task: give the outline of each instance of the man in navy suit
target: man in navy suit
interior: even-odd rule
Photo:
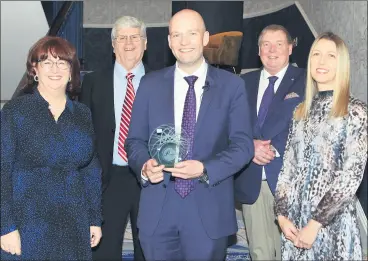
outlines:
[[[252,158],[254,151],[247,97],[243,80],[235,75],[208,65],[203,56],[203,47],[209,42],[209,34],[205,28],[204,22],[200,14],[192,10],[185,9],[175,14],[169,24],[169,45],[177,61],[175,65],[146,75],[142,78],[134,104],[128,137],[125,145],[128,155],[129,164],[142,181],[142,188],[138,220],[139,236],[146,260],[225,260],[228,236],[237,232],[237,225],[234,204],[233,175],[246,165]],[[172,168],[166,168],[150,158],[147,144],[151,133],[161,124],[173,124],[178,132],[184,129],[188,135],[189,148],[187,158]],[[170,179],[166,179],[163,175],[171,175]]]
[[[284,151],[288,135],[289,125],[296,105],[300,103],[304,95],[305,83],[305,70],[289,65],[289,57],[292,52],[292,40],[287,30],[279,25],[270,25],[263,29],[258,39],[259,55],[263,65],[262,69],[241,75],[245,82],[250,106],[253,130],[253,137],[255,150],[253,160],[235,180],[235,193],[237,201],[243,203],[243,213],[250,252],[252,260],[281,260],[280,232],[276,222],[273,207],[274,198],[273,197],[279,173],[281,169]]]

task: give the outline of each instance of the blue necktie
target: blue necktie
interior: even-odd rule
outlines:
[[[259,108],[258,115],[257,123],[259,127],[262,127],[264,122],[270,105],[273,99],[274,95],[274,87],[275,83],[278,78],[277,76],[270,76],[269,78],[268,76],[269,82],[269,84],[264,93],[262,99],[261,103]]]
[[[196,120],[196,99],[194,87],[195,81],[199,78],[196,76],[188,76],[183,78],[187,81],[189,87],[186,96],[183,113],[181,129],[186,133],[189,144],[188,152],[185,160],[192,159],[192,153],[194,136]],[[194,188],[194,180],[186,180],[179,178],[175,178],[175,189],[179,195],[183,198],[187,196]]]

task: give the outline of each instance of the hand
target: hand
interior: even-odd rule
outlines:
[[[306,226],[299,232],[299,234],[294,242],[294,246],[299,248],[303,248],[310,249],[315,241],[317,237],[319,231],[322,226],[320,223],[314,220],[310,220]]]
[[[20,235],[18,230],[16,230],[2,236],[1,237],[0,239],[1,243],[1,249],[13,255],[15,254],[19,256],[21,255],[21,246]]]
[[[160,167],[155,159],[150,159],[143,165],[142,174],[145,177],[152,183],[157,183],[161,182],[164,178],[164,175],[163,170],[165,166],[164,165],[160,165]]]
[[[278,222],[281,229],[286,239],[287,239],[294,243],[299,233],[298,229],[294,226],[294,225],[287,217],[283,216],[278,216]]]
[[[255,154],[255,155],[252,161],[257,164],[262,166],[267,164],[271,162],[274,159],[275,155],[274,151],[272,150],[271,149],[271,145],[270,147],[271,141],[269,140],[254,140]]]
[[[100,227],[96,226],[90,226],[90,238],[91,246],[92,248],[97,246],[99,243],[102,236],[102,231]]]
[[[183,161],[175,164],[174,168],[165,168],[164,170],[172,173],[172,176],[184,179],[192,179],[197,178],[203,174],[204,166],[202,162],[195,160],[186,160],[188,161]]]

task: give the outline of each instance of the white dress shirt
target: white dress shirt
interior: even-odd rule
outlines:
[[[197,120],[203,93],[203,86],[205,86],[206,79],[208,66],[204,59],[201,65],[193,74],[188,74],[179,68],[177,64],[176,64],[174,80],[174,107],[175,127],[175,131],[180,134],[181,130],[182,119],[185,101],[187,92],[189,88],[189,84],[187,82],[184,77],[192,75],[197,76],[198,78],[195,83],[194,87],[196,99],[196,118]]]
[[[258,112],[260,107],[263,96],[269,84],[269,81],[268,77],[273,76],[277,76],[278,78],[275,83],[274,88],[274,93],[276,93],[284,76],[289,65],[288,63],[283,69],[279,71],[276,75],[272,75],[264,69],[261,71],[259,85],[257,99],[257,115],[258,117]],[[262,169],[262,180],[266,180],[266,176],[264,166]]]

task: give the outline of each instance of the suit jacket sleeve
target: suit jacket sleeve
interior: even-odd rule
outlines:
[[[129,165],[135,173],[141,182],[141,171],[144,164],[150,157],[148,150],[149,130],[149,114],[148,110],[149,106],[150,88],[149,84],[146,80],[145,75],[141,80],[133,105],[132,113],[130,123],[128,136],[125,143],[125,149],[128,155],[128,159]]]
[[[244,81],[240,79],[239,84],[231,99],[228,115],[229,123],[228,121],[229,133],[228,142],[229,144],[227,149],[219,153],[209,160],[204,162],[203,162],[209,177],[210,187],[233,175],[242,169],[254,156],[254,148],[249,107]]]

